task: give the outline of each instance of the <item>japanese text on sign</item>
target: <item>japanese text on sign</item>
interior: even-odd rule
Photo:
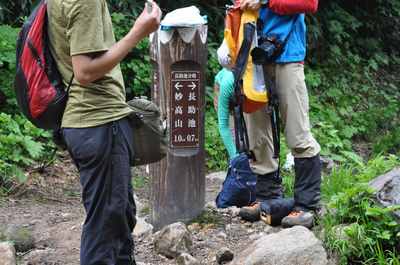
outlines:
[[[199,99],[200,73],[197,71],[173,71],[171,74],[171,126],[171,148],[176,147],[199,147],[199,127],[198,123],[199,119]]]

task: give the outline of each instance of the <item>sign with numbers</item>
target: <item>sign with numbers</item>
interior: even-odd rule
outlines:
[[[170,144],[171,142],[171,148],[178,147],[199,147],[199,127],[198,120],[199,122],[200,80],[200,71],[172,71],[171,76],[171,135]]]

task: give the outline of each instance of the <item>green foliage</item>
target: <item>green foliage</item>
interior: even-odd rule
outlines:
[[[293,197],[294,193],[293,189],[294,187],[295,176],[294,172],[294,168],[293,165],[291,169],[286,169],[282,167],[285,165],[287,159],[287,155],[290,151],[290,150],[289,146],[285,143],[285,137],[283,133],[281,131],[280,138],[280,165],[282,178],[283,190],[285,197]]]
[[[0,24],[8,24],[14,26],[20,26],[21,20],[23,17],[29,15],[40,1],[41,0],[25,0],[13,1],[1,0],[0,3]]]
[[[15,52],[16,46],[16,40],[19,30],[7,25],[0,25],[0,86],[0,112],[6,109],[9,114],[14,113],[17,108],[17,103],[15,97],[13,86],[14,76],[14,72],[16,60]]]
[[[140,213],[147,214],[149,213],[149,205],[145,205],[140,209]]]
[[[321,190],[323,197],[328,202],[332,196],[339,193],[352,188],[353,184],[358,182],[365,183],[388,171],[400,166],[399,157],[392,155],[387,156],[379,155],[372,157],[365,165],[360,157],[348,155],[348,157],[353,157],[353,159],[348,158],[347,163],[342,164],[338,167],[333,167],[329,175],[325,175],[322,181]]]
[[[123,75],[128,100],[134,97],[144,95],[151,99],[151,92],[150,88],[151,84],[151,66],[149,53],[150,47],[149,37],[147,37],[137,44],[133,50],[122,60],[120,64]],[[112,13],[111,15],[113,23],[114,31],[117,41],[123,38],[130,30],[134,24],[135,19],[128,14],[118,13]]]
[[[400,166],[399,157],[395,155],[391,155],[385,156],[381,155],[377,155],[372,157],[371,158],[367,163],[366,165],[362,164],[359,164],[358,168],[359,168],[358,180],[362,181],[363,182],[367,182],[382,174],[391,170],[399,166]]]
[[[206,162],[207,167],[211,170],[218,170],[222,171],[226,170],[228,166],[227,161],[228,154],[223,142],[221,138],[219,133],[217,116],[215,111],[213,107],[212,108],[209,103],[206,107],[205,130],[205,138]]]
[[[333,70],[326,66],[320,66],[324,69],[316,71],[306,67],[306,81],[312,95],[310,95],[310,118],[311,124],[317,125],[313,128],[322,141],[329,140],[324,138],[331,138],[335,141],[326,146],[328,149],[333,148],[330,152],[337,155],[337,146],[349,151],[351,150],[353,140],[358,138],[373,141],[380,142],[380,148],[375,148],[376,153],[384,150],[393,151],[395,147],[399,146],[398,131],[391,132],[399,122],[398,114],[400,107],[400,103],[399,98],[400,94],[398,90],[392,90],[400,83],[392,79],[394,83],[390,82],[387,87],[380,86],[381,80],[375,80],[369,77],[373,74],[366,66],[358,75],[352,67],[348,67],[345,74],[328,72]],[[381,140],[377,140],[388,131],[389,133],[386,137]],[[329,135],[324,135],[326,131]]]
[[[215,214],[211,212],[207,212],[195,220],[193,223],[199,223],[202,228],[208,224],[215,224],[217,221]]]
[[[329,201],[331,197],[340,192],[347,189],[350,189],[354,182],[353,167],[345,165],[341,165],[340,168],[334,167],[329,175],[328,174],[324,175],[322,182],[321,188],[321,192],[322,196],[325,201]]]
[[[344,150],[350,151],[355,139],[363,139],[377,143],[374,149],[374,153],[387,152],[395,152],[400,144],[399,132],[395,129],[398,124],[398,114],[400,105],[398,88],[400,83],[393,75],[394,69],[399,69],[399,60],[397,56],[400,51],[398,46],[400,21],[400,3],[396,1],[357,1],[351,4],[344,0],[319,2],[317,13],[306,16],[308,35],[306,78],[308,88],[313,96],[310,99],[310,114],[311,124],[325,123],[331,126],[330,133],[336,133],[330,137],[341,139],[341,143],[335,140],[334,144],[341,144]],[[325,151],[323,152],[341,156],[336,150]],[[343,161],[340,156],[338,161]]]
[[[372,159],[365,165],[355,160],[355,167],[343,164],[338,168],[334,167],[330,175],[325,175],[322,181],[321,192],[323,199],[328,205],[326,209],[327,214],[322,219],[321,224],[324,228],[324,239],[326,246],[332,250],[342,254],[342,264],[349,264],[346,262],[362,261],[373,264],[380,261],[389,259],[397,256],[394,246],[400,237],[399,229],[397,224],[389,213],[400,206],[389,206],[385,208],[381,208],[374,204],[373,194],[377,191],[370,189],[366,182],[383,173],[399,166],[398,156],[378,156]],[[340,236],[336,230],[340,230],[343,225],[349,225],[343,230],[347,237]]]
[[[45,139],[51,138],[51,133],[37,128],[24,118],[18,115],[12,116],[4,113],[0,113],[0,177],[1,175],[0,182],[5,181],[14,175],[23,180],[25,177],[19,166],[36,164],[35,160],[42,160],[44,155],[49,154],[44,151],[50,152],[48,149],[49,145],[45,143]]]
[[[319,2],[318,10],[315,14],[307,15],[307,23],[311,25],[308,29],[308,43],[313,43],[308,50],[319,50],[313,57],[319,61],[335,61],[339,63],[351,59],[364,58],[371,61],[372,64],[379,62],[387,64],[390,56],[399,54],[398,40],[400,9],[400,4],[397,0],[385,1],[358,1],[350,3],[348,1],[341,0],[337,1],[325,1]]]
[[[7,69],[14,69],[15,67],[15,53],[16,43],[15,41],[17,37],[18,33],[19,30],[11,27],[12,26],[6,25],[0,25],[0,42],[1,46],[0,61],[0,67],[3,68],[3,67]]]
[[[400,136],[400,120],[397,120],[394,124],[391,130],[385,135],[374,140],[375,143],[373,149],[374,153],[379,153],[384,152],[382,153],[391,152],[398,152],[399,149],[400,151],[400,140],[399,142]]]
[[[215,80],[215,78],[218,73],[222,68],[219,64],[218,59],[217,51],[220,46],[220,43],[216,43],[210,38],[208,38],[207,50],[208,50],[207,68],[206,75],[206,84],[209,86],[213,87]]]
[[[293,197],[294,195],[294,189],[293,191],[295,179],[295,174],[294,170],[290,171],[285,171],[281,172],[283,178],[282,179],[282,183],[284,195],[286,198]]]
[[[337,233],[331,232],[326,233],[326,245],[333,250],[344,254],[342,264],[346,264],[346,262],[363,260],[371,264],[378,261],[378,256],[384,257],[392,255],[396,255],[394,250],[395,244],[399,239],[400,235],[398,226],[389,212],[399,208],[400,206],[390,206],[383,208],[374,205],[370,197],[375,191],[371,189],[367,185],[360,183],[353,183],[352,188],[346,189],[331,197],[327,215],[323,219],[322,225],[325,227],[325,231],[335,231],[338,225],[343,224],[348,224],[347,228],[343,229],[347,237],[339,236]]]
[[[137,176],[139,177],[134,176],[132,182],[134,189],[140,188],[145,186],[149,183],[149,179],[148,179],[143,176]]]
[[[70,184],[72,183],[69,181],[67,182],[68,188],[68,195],[72,197],[76,196],[76,192],[77,193],[75,190],[71,189]]]

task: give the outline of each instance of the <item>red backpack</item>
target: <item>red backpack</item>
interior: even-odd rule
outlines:
[[[45,129],[54,130],[59,129],[61,125],[61,121],[68,97],[68,91],[72,81],[73,76],[66,91],[60,74],[58,70],[54,59],[51,54],[48,42],[47,27],[47,0],[42,0],[23,25],[17,37],[16,60],[16,71],[14,83],[14,88],[18,105],[22,112],[36,127]]]

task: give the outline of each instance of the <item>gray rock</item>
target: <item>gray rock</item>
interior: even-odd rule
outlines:
[[[264,232],[258,232],[260,233],[252,234],[249,236],[249,239],[254,240],[256,240],[265,236],[267,234]]]
[[[376,197],[378,205],[384,208],[390,205],[400,205],[400,167],[399,167],[379,176],[369,182],[369,184],[372,184],[371,188],[378,191],[373,195]],[[395,209],[391,213],[396,220],[400,226],[400,209]]]
[[[246,227],[242,224],[227,224],[225,230],[226,228],[226,233],[230,236],[242,236],[247,235],[248,231],[247,233]]]
[[[152,225],[148,223],[142,218],[137,217],[137,221],[136,225],[132,234],[134,238],[140,237],[143,236],[147,236],[151,235],[153,231],[153,227]]]
[[[221,263],[233,260],[234,256],[234,254],[232,250],[226,247],[222,247],[222,248],[218,250],[216,254],[217,260],[217,261],[220,265]]]
[[[193,223],[189,225],[188,226],[188,230],[191,231],[200,231],[201,229],[201,227],[199,223]]]
[[[271,226],[269,224],[265,222],[260,220],[261,221],[254,222],[251,226],[252,229],[261,230],[265,229],[267,226]]]
[[[333,160],[333,159],[325,157],[320,157],[321,169],[326,173],[330,173],[332,169],[335,165],[334,161]]]
[[[227,173],[225,171],[221,171],[219,172],[215,172],[210,174],[206,176],[206,178],[211,179],[217,179],[223,181],[225,180],[226,176]]]
[[[333,227],[331,232],[334,237],[338,239],[349,240],[350,240],[350,237],[346,234],[346,230],[350,229],[350,225],[341,224]],[[356,235],[355,236],[356,238]]]
[[[177,261],[178,265],[200,265],[200,262],[196,259],[190,255],[186,253],[182,253],[177,259]]]
[[[400,205],[400,167],[397,168],[383,174],[370,181],[369,184],[372,184],[370,188],[378,191],[373,195],[376,199],[377,205],[383,208],[385,208],[390,205]],[[389,213],[394,217],[399,227],[400,225],[400,209],[396,209]],[[396,249],[400,251],[400,239],[396,243]]]
[[[0,243],[0,264],[3,265],[15,265],[17,261],[16,258],[16,251],[13,245],[9,242],[4,242]]]
[[[275,264],[284,265],[313,265],[324,265],[328,264],[326,252],[320,241],[314,236],[313,232],[302,226],[295,226],[295,227],[283,230],[278,233],[271,234],[263,237],[254,242],[251,246],[234,258],[230,265],[277,265]]]
[[[193,245],[193,243],[185,224],[182,222],[178,222],[167,226],[162,229],[159,233],[155,235],[154,244],[155,250],[160,254],[164,255],[169,258],[176,258],[183,253],[190,253]]]
[[[31,252],[25,253],[22,257],[22,265],[37,265],[40,259],[41,258],[39,253],[35,251],[29,251]],[[43,254],[42,252],[41,254]]]
[[[25,252],[34,247],[34,243],[35,241],[34,236],[21,226],[22,225],[16,224],[11,224],[7,226],[6,225],[5,229],[0,231],[0,239],[3,241],[10,241],[14,243],[15,250],[18,252]]]
[[[238,216],[239,212],[240,212],[240,208],[239,208],[235,206],[230,206],[232,207],[224,208],[218,208],[217,211],[220,212],[221,212],[232,217],[234,217]]]

